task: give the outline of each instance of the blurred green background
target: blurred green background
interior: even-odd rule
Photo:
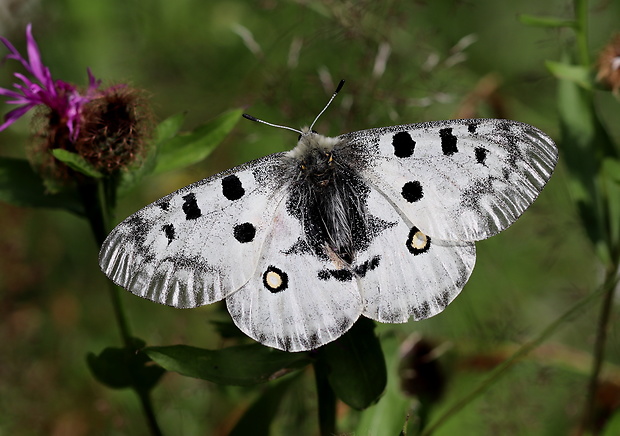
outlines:
[[[256,117],[297,128],[312,121],[341,78],[347,81],[343,91],[314,129],[330,136],[366,128],[458,117],[507,117],[535,125],[557,138],[556,82],[544,68],[545,59],[558,60],[571,41],[569,31],[526,27],[518,22],[518,14],[571,16],[570,2],[556,1],[324,1],[74,0],[0,0],[0,32],[25,53],[25,25],[32,21],[34,35],[53,77],[85,86],[87,66],[106,84],[127,82],[146,90],[158,120],[186,111],[188,130],[230,108],[243,107]],[[97,248],[86,222],[65,212],[20,209],[0,203],[0,435],[147,435],[134,393],[107,389],[91,378],[85,363],[85,354],[120,344],[108,297],[106,279],[97,266]],[[560,166],[536,203],[507,232],[478,244],[477,267],[462,294],[441,314],[424,322],[378,326],[389,364],[390,390],[384,399],[401,396],[397,376],[398,346],[414,332],[441,346],[447,386],[440,409],[460,398],[500,361],[599,285],[603,274],[572,205],[560,151]],[[547,342],[441,429],[437,434],[557,435],[570,433],[582,413],[598,306],[595,302],[584,314],[561,326]],[[226,434],[262,388],[228,388],[168,373],[154,392],[154,405],[164,432],[169,435]],[[247,160],[294,147],[296,135],[242,120],[225,142],[206,162],[182,171],[151,178],[120,201],[117,220],[181,186]],[[125,293],[123,297],[134,333],[152,345],[183,343],[211,349],[225,346],[208,321],[224,316],[222,303],[195,310],[179,310],[161,306]],[[313,377],[306,373],[281,409],[273,434],[318,434]],[[397,434],[407,416],[399,411],[382,410],[381,402],[362,413],[340,407],[340,431],[358,434]],[[620,2],[599,2],[591,4],[591,51],[597,53],[617,29]],[[26,118],[0,134],[0,153],[4,156],[26,157],[31,125]],[[618,399],[620,340],[617,328],[611,330],[604,376],[617,383],[614,399]],[[618,102],[608,93],[600,93],[596,103],[603,120],[617,120]],[[18,64],[10,60],[0,68],[0,86],[9,87]]]

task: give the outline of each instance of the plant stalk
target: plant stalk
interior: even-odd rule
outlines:
[[[321,436],[330,436],[336,434],[336,397],[334,392],[329,383],[325,366],[320,358],[313,364],[314,368],[316,385],[317,389],[318,405],[318,413],[320,433]]]
[[[511,357],[503,362],[494,370],[475,388],[468,394],[463,397],[442,414],[430,425],[422,431],[421,436],[429,436],[446,422],[485,392],[513,366],[529,353],[536,348],[557,330],[562,325],[584,312],[585,307],[597,299],[602,294],[614,288],[617,282],[617,277],[613,280],[607,282],[596,290],[579,301],[553,322],[546,327],[538,336],[522,345]]]
[[[610,266],[607,270],[604,287],[605,291],[603,297],[597,328],[596,338],[593,353],[592,369],[590,375],[582,419],[577,435],[581,435],[594,430],[595,423],[597,396],[599,384],[599,379],[605,355],[607,339],[610,327],[611,314],[613,303],[613,298],[618,278],[616,275],[617,267]]]
[[[98,247],[101,247],[108,233],[108,219],[111,215],[111,204],[115,199],[110,194],[110,189],[114,189],[105,182],[79,184],[79,193],[86,212],[86,215]],[[114,314],[123,344],[127,349],[134,350],[134,343],[120,296],[119,288],[111,282],[108,288]],[[142,389],[135,384],[132,388],[136,393],[140,401],[148,427],[152,436],[162,436],[162,432],[158,425],[148,390]]]

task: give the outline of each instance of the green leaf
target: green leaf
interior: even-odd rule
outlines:
[[[270,384],[267,388],[253,403],[240,419],[230,433],[227,434],[230,436],[243,436],[247,435],[260,436],[269,436],[271,424],[275,417],[281,402],[286,393],[290,390],[294,383],[298,379],[298,375],[294,375]]]
[[[204,159],[217,147],[236,124],[240,118],[242,111],[239,109],[226,112],[215,119],[197,128],[189,133],[177,135],[169,139],[158,145],[158,150],[157,163],[153,171],[153,175],[185,167],[198,162]]]
[[[146,392],[156,385],[158,381],[165,371],[162,367],[153,364],[147,355],[138,350],[144,346],[144,342],[138,339],[134,339],[134,345],[130,348],[121,348],[109,347],[105,349],[98,355],[92,353],[88,353],[87,358],[87,363],[94,377],[103,384],[109,387],[117,389],[132,387]]]
[[[612,436],[616,435],[616,436],[620,434],[620,410],[616,408],[616,410],[612,412],[612,414],[605,424],[604,431],[600,434],[603,436]]]
[[[38,207],[63,209],[80,216],[84,216],[84,209],[76,194],[69,190],[54,194],[48,194],[45,189],[43,180],[32,169],[28,161],[21,159],[2,157],[0,160],[0,200],[13,205],[23,207]]]
[[[401,339],[391,335],[382,338],[381,343],[389,373],[386,390],[380,401],[374,406],[363,411],[354,433],[361,435],[398,435],[403,429],[404,423],[407,427],[407,416],[411,414],[410,421],[415,421],[414,409],[413,405],[417,403],[414,399],[405,397],[400,385],[401,378],[397,376],[401,363],[400,348],[402,344]],[[419,433],[410,432],[414,435]]]
[[[551,17],[543,17],[535,16],[524,14],[519,14],[519,21],[523,24],[533,26],[545,27],[552,28],[562,27],[577,28],[579,24],[574,20],[570,20],[561,18]]]
[[[374,322],[362,316],[347,333],[337,340],[327,344],[319,349],[319,358],[327,368],[327,375],[329,382],[337,397],[353,408],[360,410],[368,407],[376,402],[384,391],[387,381],[387,374],[385,361],[379,340],[374,333]]]
[[[185,113],[180,113],[172,116],[159,123],[155,129],[154,142],[156,145],[160,144],[176,135],[180,129],[186,117]]]
[[[598,254],[605,263],[614,255],[609,251],[612,246],[608,232],[607,200],[605,192],[601,190],[601,179],[600,174],[604,158],[618,159],[618,152],[607,131],[594,108],[592,93],[568,79],[560,79],[558,91],[558,110],[560,118],[561,138],[558,145],[563,152],[563,159],[571,175],[569,186],[578,208],[584,227]]]
[[[620,160],[613,158],[608,158],[603,161],[601,176],[602,182],[601,184],[606,202],[606,210],[608,226],[608,242],[613,247],[620,247]]]
[[[572,81],[587,90],[593,90],[596,86],[596,82],[592,73],[588,68],[581,66],[552,61],[546,61],[545,64],[547,68],[555,77],[559,79]]]
[[[92,164],[87,161],[80,155],[63,149],[53,149],[52,153],[54,157],[64,163],[72,169],[92,178],[102,178],[103,176]]]
[[[153,360],[169,371],[174,371],[186,376],[207,380],[220,384],[246,386],[261,383],[275,379],[305,366],[313,361],[308,352],[296,353],[289,353],[273,349],[257,344],[251,344],[226,348],[218,350],[209,350],[183,345],[155,347],[149,347],[144,350]]]

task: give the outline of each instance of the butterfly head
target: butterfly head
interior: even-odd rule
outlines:
[[[314,154],[322,154],[331,153],[335,145],[339,142],[337,138],[327,137],[309,129],[308,127],[303,127],[301,131],[296,147],[288,152],[288,157],[299,160],[303,160]]]

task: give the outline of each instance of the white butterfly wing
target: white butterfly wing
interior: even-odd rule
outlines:
[[[422,320],[442,311],[462,289],[475,265],[475,240],[486,238],[508,227],[533,202],[551,175],[558,156],[552,140],[535,127],[511,121],[482,119],[434,122],[367,130],[339,136],[340,156],[353,173],[346,177],[360,177],[358,198],[345,204],[365,204],[358,216],[366,221],[352,264],[346,264],[326,244],[324,249],[310,243],[300,217],[308,211],[294,209],[303,203],[288,202],[295,188],[290,179],[290,161],[284,161],[282,153],[271,155],[192,184],[153,203],[121,222],[105,240],[100,253],[100,267],[115,283],[144,298],[176,307],[193,307],[225,299],[234,321],[241,330],[261,343],[289,351],[310,350],[338,338],[362,315],[383,322],[405,322],[411,317]],[[355,196],[354,191],[346,190],[338,195]]]
[[[415,223],[402,216],[378,191],[370,191],[367,205],[369,213],[393,225],[386,228],[375,236],[367,250],[360,255],[354,268],[358,272],[364,308],[363,315],[380,322],[395,323],[407,322],[411,317],[417,320],[428,318],[442,311],[461,291],[473,270],[475,262],[475,246],[473,242],[450,242],[431,237],[422,233]]]
[[[424,233],[443,240],[473,241],[490,237],[511,225],[536,198],[550,177],[558,159],[557,148],[550,138],[535,127],[515,121],[488,119],[470,119],[431,122],[366,130],[343,135],[338,138],[366,163],[360,172],[370,184],[380,191]]]
[[[236,325],[249,336],[266,345],[289,351],[299,351],[313,349],[338,338],[350,328],[362,312],[362,304],[357,282],[350,274],[346,281],[326,280],[325,271],[336,268],[334,261],[319,258],[305,243],[304,232],[300,222],[289,214],[283,201],[274,218],[263,246],[263,251],[255,273],[245,285],[226,299],[228,309]]]
[[[168,195],[135,213],[119,224],[107,237],[101,248],[99,262],[103,271],[113,282],[139,296],[160,303],[181,308],[195,307],[221,300],[248,282],[255,272],[265,238],[269,233],[278,204],[285,196],[278,170],[281,154],[274,154],[202,180]]]

